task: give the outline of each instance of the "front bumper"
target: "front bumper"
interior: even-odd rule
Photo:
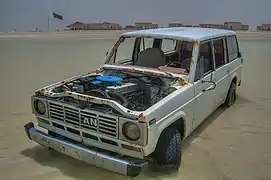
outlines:
[[[95,166],[101,168],[114,172],[127,176],[133,177],[138,176],[142,172],[148,168],[148,162],[141,160],[132,158],[126,159],[119,157],[115,157],[111,155],[93,150],[61,139],[53,137],[39,130],[35,129],[33,122],[30,122],[24,126],[27,135],[29,139],[34,141],[43,146],[49,148],[51,148],[61,153],[74,158]]]

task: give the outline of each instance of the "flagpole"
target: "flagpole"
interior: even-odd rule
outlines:
[[[63,20],[63,15],[60,14],[55,12],[56,11],[52,11],[52,0],[50,1],[50,5],[48,15],[48,32],[51,32],[52,30],[52,24],[51,24],[53,19],[56,19]],[[55,31],[54,29],[53,32]]]
[[[52,31],[51,30],[51,22],[50,13],[49,11],[48,18],[48,32]]]
[[[52,11],[52,0],[50,0],[49,3],[49,7],[48,20],[48,32],[51,32],[51,23],[52,17],[51,19]]]

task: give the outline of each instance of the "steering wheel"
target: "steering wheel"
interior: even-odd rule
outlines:
[[[189,71],[189,69],[180,62],[176,61],[172,61],[168,63],[164,66],[168,67],[181,68],[182,68],[186,70],[188,73]]]

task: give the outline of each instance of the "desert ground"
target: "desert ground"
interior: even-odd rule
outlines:
[[[40,33],[4,34],[0,35],[0,142],[0,180],[87,180],[91,179],[124,180],[129,178],[97,168],[74,159],[57,153],[53,153],[28,139],[24,132],[23,126],[30,121],[36,122],[31,112],[30,97],[36,89],[41,87],[81,73],[88,72],[98,67],[103,60],[107,51],[111,48],[116,38],[120,35],[120,31],[110,31],[98,32],[90,32]],[[270,79],[271,75],[270,67],[271,33],[245,32],[238,32],[241,48],[245,63],[243,74],[242,86],[238,88],[238,98],[235,104],[229,109],[218,108],[184,143],[183,163],[178,173],[166,173],[150,171],[135,178],[139,180],[238,180],[271,180],[271,97],[270,93],[271,85]]]

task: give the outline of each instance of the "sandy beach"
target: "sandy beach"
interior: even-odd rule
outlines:
[[[35,33],[4,34],[0,35],[0,136],[0,168],[1,180],[90,180],[88,179],[124,180],[129,178],[100,169],[57,153],[51,152],[28,139],[24,132],[23,125],[30,121],[37,122],[31,112],[30,97],[36,89],[41,87],[78,74],[88,72],[98,67],[104,59],[106,52],[110,50],[116,39],[123,31],[91,31],[85,32]],[[270,80],[271,74],[270,67],[271,33],[259,32],[237,32],[245,64],[243,75],[242,85],[238,90],[238,98],[236,104],[226,110],[220,108],[215,112],[186,140],[183,158],[183,163],[178,173],[168,174],[150,171],[136,178],[138,180],[245,180],[271,180],[271,174],[271,110]]]

